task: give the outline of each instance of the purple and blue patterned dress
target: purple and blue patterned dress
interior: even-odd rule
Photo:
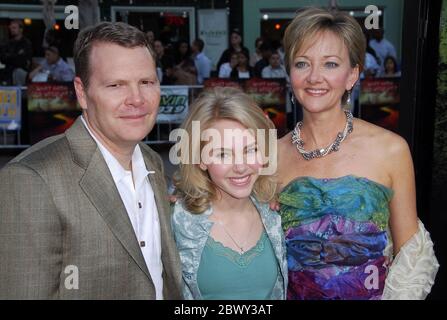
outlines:
[[[321,179],[310,177],[300,177],[289,183],[280,194],[281,213],[286,242],[289,274],[287,299],[380,299],[383,291],[389,259],[385,252],[388,242],[389,203],[394,192],[385,186],[365,178],[349,175],[333,179]]]

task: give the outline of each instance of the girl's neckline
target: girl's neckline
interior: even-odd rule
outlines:
[[[347,174],[349,175],[344,175],[339,177],[327,178],[320,178],[309,176],[301,176],[293,179],[283,187],[281,192],[282,192],[288,188],[289,186],[295,182],[302,180],[310,180],[322,182],[327,182],[338,181],[346,179],[353,179],[359,181],[365,181],[380,188],[385,190],[389,193],[392,194],[394,193],[393,189],[390,188],[381,183],[377,182],[366,177],[362,177],[352,174]]]
[[[208,237],[209,240],[216,245],[226,250],[231,252],[236,255],[241,257],[246,256],[250,254],[259,247],[261,243],[267,235],[265,229],[263,229],[260,236],[255,245],[254,245],[246,251],[242,253],[239,252],[225,245],[221,242],[220,241],[215,239],[210,235]]]

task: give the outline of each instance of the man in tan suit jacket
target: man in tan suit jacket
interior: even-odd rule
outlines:
[[[162,162],[158,154],[139,141],[149,133],[155,123],[160,95],[160,89],[156,74],[154,55],[143,33],[126,24],[106,22],[81,31],[75,45],[75,62],[76,70],[75,89],[84,114],[62,135],[51,137],[33,146],[8,163],[0,172],[0,299],[181,299],[181,273],[178,253],[171,233],[169,204]],[[140,234],[146,226],[133,221],[127,200],[133,192],[128,192],[116,183],[116,171],[131,172],[136,195],[137,188],[134,158],[137,150],[149,174],[142,179],[145,190],[152,190],[146,202],[154,205],[145,207],[138,202],[135,211],[141,215],[151,214],[153,225],[145,234]],[[159,245],[158,255],[148,255],[142,248],[152,244],[141,240],[144,235]],[[111,161],[118,163],[122,168],[110,166]],[[159,270],[153,261],[160,261]]]

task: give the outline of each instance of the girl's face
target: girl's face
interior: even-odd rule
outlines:
[[[395,68],[396,70],[394,62],[392,59],[387,59],[385,64],[385,68],[387,73],[395,73]]]
[[[307,112],[321,112],[336,107],[341,107],[341,100],[345,90],[350,90],[358,79],[359,71],[358,66],[352,68],[350,62],[348,50],[343,41],[332,32],[329,31],[318,34],[314,42],[308,47],[303,50],[298,51],[293,60],[290,71],[291,86],[296,97]]]
[[[238,56],[238,54],[232,54],[230,60],[230,66],[233,68],[237,66],[239,61]]]
[[[237,121],[222,119],[215,122],[210,129],[204,130],[201,137],[203,141],[209,141],[202,149],[200,169],[207,170],[210,178],[213,182],[222,200],[244,199],[249,197],[252,192],[253,186],[259,175],[259,171],[262,167],[262,160],[260,152],[258,152],[254,133],[250,131]]]
[[[247,65],[248,61],[247,57],[242,53],[240,52],[238,55],[238,64],[241,65]]]

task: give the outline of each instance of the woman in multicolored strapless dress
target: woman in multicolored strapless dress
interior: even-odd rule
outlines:
[[[310,8],[299,13],[287,28],[284,39],[286,69],[289,73],[294,97],[303,107],[303,118],[290,133],[278,141],[278,177],[282,186],[279,202],[286,242],[289,274],[288,299],[424,299],[431,290],[438,267],[429,234],[417,217],[414,173],[410,150],[405,140],[396,134],[352,116],[344,106],[349,104],[351,90],[357,81],[364,62],[366,43],[360,25],[350,16],[342,13]]]

